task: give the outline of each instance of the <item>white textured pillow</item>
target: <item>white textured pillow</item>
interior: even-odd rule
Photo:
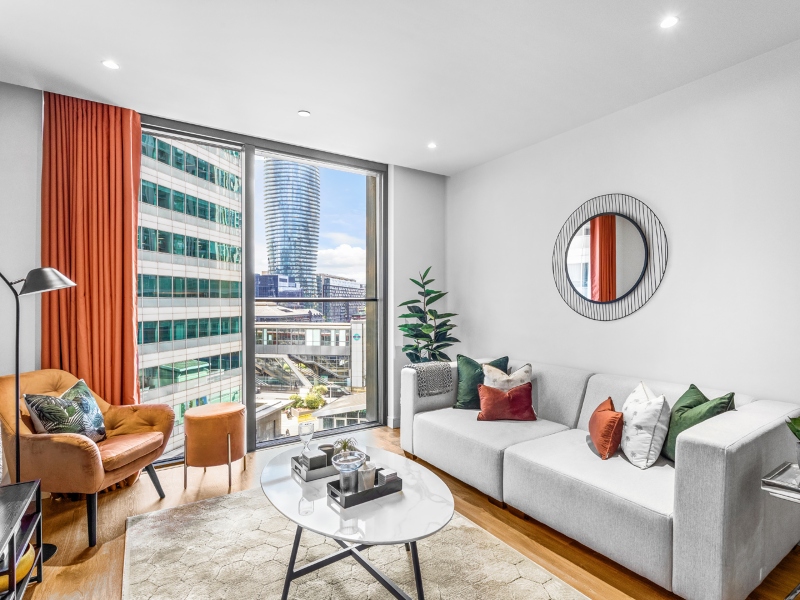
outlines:
[[[657,396],[641,381],[626,400],[622,409],[623,417],[623,429],[621,447],[625,454],[632,463],[641,469],[646,469],[653,465],[659,457],[664,443],[667,436],[671,413],[669,405],[663,395]]]
[[[487,364],[483,364],[484,380],[484,385],[490,387],[499,389],[503,391],[508,391],[515,387],[531,382],[532,372],[532,366],[528,363],[513,373],[509,375],[497,368]]]

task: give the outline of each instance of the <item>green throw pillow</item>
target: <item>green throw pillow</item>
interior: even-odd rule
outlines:
[[[483,365],[468,357],[459,354],[457,357],[457,375],[458,379],[457,396],[457,401],[453,408],[462,409],[480,409],[480,403],[478,391],[478,385],[484,383]],[[506,373],[508,368],[508,356],[496,359],[486,364],[490,365],[499,369]]]
[[[24,399],[29,411],[36,433],[56,434],[61,433],[72,433],[84,435],[95,442],[103,441],[106,437],[106,430],[104,424],[104,419],[96,400],[85,382],[81,379],[59,397],[31,394],[25,394]]]
[[[678,435],[684,431],[708,419],[728,411],[735,410],[734,399],[734,393],[732,392],[713,400],[709,400],[693,383],[676,403],[672,410],[667,438],[662,450],[662,455],[668,459],[674,462]]]

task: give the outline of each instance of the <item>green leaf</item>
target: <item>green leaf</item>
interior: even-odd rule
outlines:
[[[424,325],[420,328],[424,333],[429,334],[434,333],[435,329],[433,325],[427,324],[425,325]]]
[[[800,440],[800,417],[795,418],[787,418],[787,425],[794,435]]]
[[[447,319],[456,316],[458,316],[457,313],[440,313],[437,318],[443,319]]]
[[[411,344],[403,346],[402,351],[403,353],[412,352],[418,352],[419,348],[419,346],[415,344]]]
[[[425,322],[424,315],[420,315],[415,313],[407,313],[399,316],[399,318],[409,319],[410,318],[414,318],[419,319],[424,322]]]
[[[437,301],[441,298],[448,294],[446,293],[448,292],[437,292],[429,297],[427,300],[427,304],[430,305]]]
[[[422,277],[423,281],[427,276],[431,270],[431,268],[433,267],[429,266],[422,275],[421,279]]]
[[[458,339],[454,337],[449,336],[444,339],[445,342],[459,343],[462,342]]]
[[[412,363],[417,363],[421,362],[421,358],[420,354],[413,352],[405,352],[406,355]]]
[[[400,307],[407,306],[413,304],[417,304],[421,302],[422,301],[417,299],[413,299],[404,302],[397,306]]]
[[[426,286],[427,286],[434,282],[436,280],[434,279],[431,279],[427,280],[423,280],[422,283]]]
[[[430,289],[426,289],[424,293],[426,297],[427,296],[430,296],[441,293],[441,292],[436,290]]]
[[[420,315],[424,315],[426,314],[424,310],[419,306],[409,306],[408,310],[413,313],[419,314]]]
[[[435,351],[439,351],[445,348],[453,346],[453,344],[451,343],[438,343],[432,346],[432,347]]]
[[[409,280],[419,287],[424,289],[425,287],[422,283],[412,278]]]

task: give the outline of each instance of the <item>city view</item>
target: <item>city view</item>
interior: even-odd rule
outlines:
[[[366,179],[364,175],[264,156],[256,159],[256,215],[263,215],[263,230],[256,226],[256,321],[255,325],[257,440],[264,441],[296,434],[299,415],[311,414],[317,430],[357,424],[366,420],[366,288]],[[301,301],[305,298],[342,298],[341,302]],[[290,300],[276,302],[276,297]]]
[[[143,133],[138,243],[139,379],[142,403],[168,403],[175,412],[175,428],[164,457],[180,456],[183,450],[183,419],[187,409],[212,402],[243,402],[243,334],[247,326],[255,329],[255,388],[257,442],[296,435],[299,415],[315,420],[317,430],[357,424],[367,420],[366,183],[366,175],[261,155],[256,156],[255,233],[255,273],[243,273],[242,185],[243,157],[239,151]],[[256,295],[255,323],[242,322],[243,277],[252,277]]]

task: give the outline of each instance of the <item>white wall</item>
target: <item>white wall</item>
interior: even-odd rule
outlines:
[[[463,350],[472,355],[505,355],[613,373],[707,385],[762,397],[800,402],[800,142],[800,45],[799,41],[564,134],[451,177],[447,185],[446,271],[451,305],[457,305]],[[565,219],[585,200],[609,192],[629,193],[647,203],[661,219],[669,239],[669,262],[662,286],[642,310],[617,322],[593,322],[571,311],[556,291],[550,266],[554,241]]]
[[[402,313],[396,306],[402,302],[417,297],[418,288],[408,280],[430,266],[432,270],[430,276],[436,278],[435,289],[447,290],[445,279],[445,247],[444,232],[445,210],[445,177],[402,167],[390,166],[389,171],[387,260],[389,329],[388,336],[388,391],[389,395],[388,424],[392,427],[399,427],[400,403],[399,370],[409,361],[401,351],[403,344],[402,334],[396,328],[403,320],[396,318]],[[443,309],[448,306],[446,297],[439,301]]]
[[[40,91],[0,82],[0,179],[2,186],[0,201],[2,212],[0,219],[0,271],[10,280],[22,279],[30,269],[40,266],[41,229],[40,221],[42,113],[42,95]],[[21,298],[21,372],[38,369],[40,364],[40,300],[37,296]],[[15,308],[12,292],[0,280],[0,375],[14,373],[14,342]]]

